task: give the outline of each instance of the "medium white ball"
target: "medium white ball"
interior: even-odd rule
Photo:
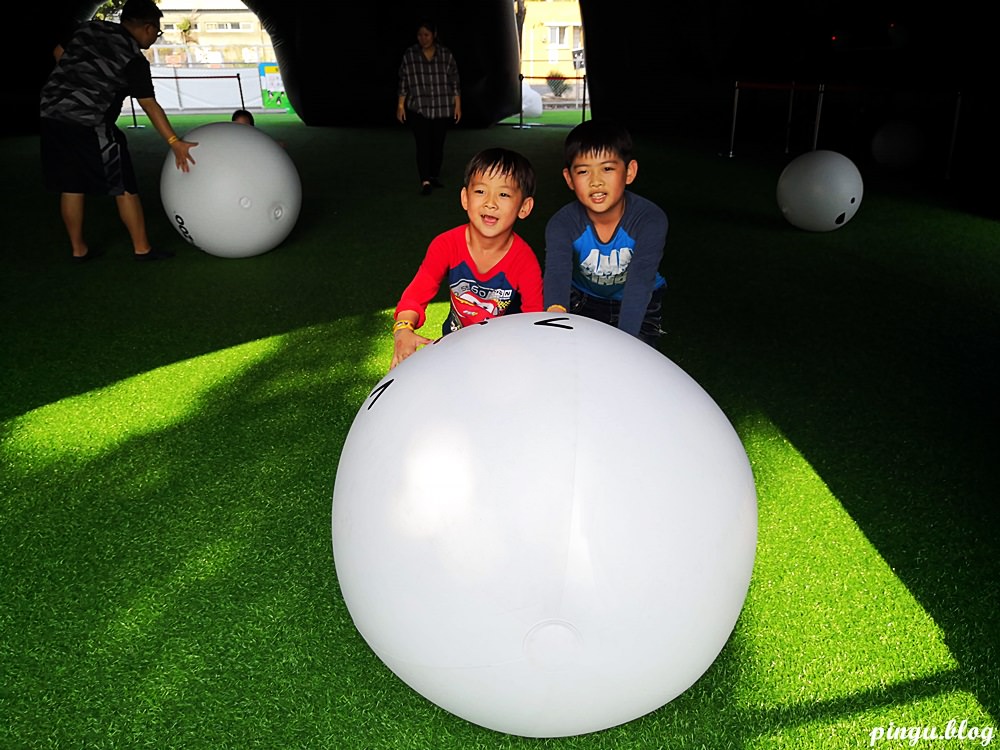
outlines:
[[[212,255],[229,258],[249,257],[267,252],[283,242],[296,224],[301,205],[301,183],[295,165],[283,147],[257,128],[226,121],[197,127],[184,136],[185,140],[199,143],[190,153],[196,162],[188,173],[178,170],[172,153],[168,154],[161,172],[161,199],[168,218],[184,239]]]
[[[523,78],[521,90],[522,112],[525,117],[534,118],[542,117],[543,112],[543,103],[542,96],[530,86],[527,80]]]
[[[793,225],[801,229],[820,232],[838,229],[853,218],[860,206],[863,195],[863,182],[860,172],[850,159],[839,153],[827,150],[815,150],[796,157],[784,169],[779,177],[776,194],[778,205],[784,217]]]
[[[757,507],[753,477],[743,445],[721,409],[691,377],[651,347],[612,327],[577,315],[514,314],[450,334],[405,360],[382,379],[361,407],[349,431],[338,466],[332,503],[332,542],[336,570],[344,600],[358,630],[381,660],[408,685],[442,708],[483,727],[521,736],[550,737],[584,734],[621,724],[661,707],[690,687],[712,664],[730,636],[746,597],[756,549]]]

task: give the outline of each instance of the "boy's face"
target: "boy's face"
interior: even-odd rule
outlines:
[[[468,186],[461,190],[461,202],[468,215],[471,228],[485,237],[499,237],[510,232],[516,220],[526,218],[533,208],[533,198],[523,198],[521,189],[510,175],[504,175],[497,172],[485,173],[480,172],[471,176]]]
[[[632,183],[637,173],[637,162],[633,159],[627,164],[616,154],[607,151],[599,153],[582,153],[575,158],[570,168],[562,170],[568,186],[591,215],[607,214],[621,208],[626,186]]]

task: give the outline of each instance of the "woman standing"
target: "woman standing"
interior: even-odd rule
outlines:
[[[433,187],[440,187],[439,175],[443,159],[444,145],[447,131],[452,122],[457,124],[461,118],[461,100],[458,68],[451,51],[437,42],[437,33],[434,24],[424,21],[417,28],[417,43],[405,50],[399,71],[397,118],[400,122],[409,125],[415,137],[417,166],[421,195],[429,195]]]

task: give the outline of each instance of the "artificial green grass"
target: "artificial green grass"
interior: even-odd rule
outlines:
[[[185,245],[163,216],[156,186],[166,150],[151,128],[129,131],[153,241],[179,253],[166,263],[135,264],[110,200],[89,200],[88,235],[105,255],[80,267],[71,263],[55,200],[38,189],[37,143],[31,136],[0,141],[0,153],[14,179],[4,180],[3,309],[0,433],[0,552],[5,585],[0,590],[0,748],[867,748],[873,727],[945,726],[950,719],[994,727],[1000,714],[997,417],[1000,223],[959,207],[947,186],[884,172],[860,160],[867,188],[857,217],[836,232],[811,234],[787,226],[774,205],[774,184],[786,157],[764,151],[732,160],[717,156],[721,142],[636,135],[640,168],[635,189],[666,207],[672,223],[662,271],[669,280],[662,351],[696,378],[728,414],[745,445],[757,482],[760,520],[758,555],[746,605],[727,647],[700,681],[665,707],[620,727],[577,737],[535,740],[494,733],[452,716],[407,688],[366,648],[339,595],[331,550],[330,505],[338,455],[355,413],[388,364],[390,311],[434,234],[463,221],[458,199],[462,163],[475,149],[498,143],[523,150],[540,174],[536,211],[518,229],[542,255],[544,220],[571,195],[561,180],[560,128],[457,130],[448,139],[447,189],[418,197],[410,137],[401,129],[307,128],[292,116],[268,115],[257,125],[284,143],[303,176],[304,202],[298,225],[283,246],[254,259],[220,260]],[[179,132],[221,117],[173,116]]]
[[[501,121],[500,125],[520,127],[522,125],[531,127],[536,126],[553,126],[570,128],[591,117],[591,111],[580,108],[568,109],[549,109],[544,111],[537,117],[526,116],[522,114],[511,116]]]

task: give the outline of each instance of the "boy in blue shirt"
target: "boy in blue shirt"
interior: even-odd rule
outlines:
[[[545,233],[544,304],[548,312],[570,312],[605,322],[655,347],[660,337],[662,295],[667,284],[659,272],[669,223],[665,212],[654,203],[626,189],[636,178],[638,166],[632,154],[632,139],[627,129],[615,123],[593,119],[576,126],[566,138],[564,179],[577,198],[550,218]]]

